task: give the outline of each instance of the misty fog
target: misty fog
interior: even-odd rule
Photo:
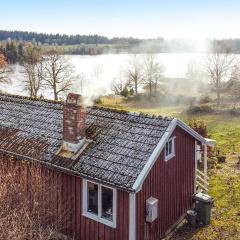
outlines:
[[[94,98],[104,94],[112,94],[111,85],[114,79],[118,77],[122,69],[124,68],[131,57],[131,54],[103,54],[105,55],[90,56],[72,55],[67,57],[75,67],[77,76],[77,80],[73,87],[74,91],[82,94],[86,96]],[[156,55],[158,59],[164,67],[164,78],[168,79],[169,78],[179,79],[179,85],[181,85],[183,80],[187,75],[189,64],[193,63],[199,68],[204,55],[197,53],[161,53]],[[22,94],[26,95],[22,86],[21,82],[24,77],[22,73],[21,66],[15,65],[13,68],[14,72],[11,76],[12,85],[1,85],[1,90],[14,94]],[[49,91],[44,90],[40,93],[45,97],[51,98],[51,95]]]

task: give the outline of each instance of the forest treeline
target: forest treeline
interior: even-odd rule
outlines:
[[[52,50],[56,50],[56,49],[62,54],[69,54],[88,55],[97,55],[102,54],[109,49],[109,47],[100,45],[101,46],[89,45],[84,45],[62,46],[48,45],[46,46],[35,43],[31,41],[27,42],[18,41],[14,39],[9,39],[5,41],[0,41],[0,54],[3,54],[9,64],[14,64],[21,61],[23,54],[23,50],[29,43],[40,48],[43,53],[47,53]]]
[[[118,53],[122,52],[135,53],[144,53],[149,52],[153,53],[184,52],[194,52],[199,50],[196,42],[184,39],[165,39],[160,37],[153,39],[139,39],[130,37],[128,38],[121,38],[117,37],[113,38],[97,35],[81,35],[51,34],[21,31],[8,31],[0,30],[0,46],[4,46],[6,48],[7,43],[15,41],[17,46],[29,42],[35,44],[44,48],[48,48],[52,46],[62,48],[62,51],[66,54],[94,55],[106,53]],[[235,53],[240,53],[240,39],[226,39],[221,40],[213,39],[215,40],[207,39],[205,43],[207,51],[221,51],[221,49],[228,49],[228,52]]]
[[[39,33],[34,32],[18,31],[6,31],[0,30],[0,41],[7,40],[8,38],[15,39],[19,41],[34,41],[37,43],[45,44],[50,45],[66,45],[87,44],[114,44],[125,43],[136,44],[141,42],[142,40],[134,38],[111,38],[111,39],[104,36],[96,35],[68,35]]]
[[[56,48],[64,54],[93,55],[97,55],[107,53],[178,53],[195,52],[199,50],[196,42],[184,39],[169,39],[167,40],[162,38],[148,39],[126,38],[112,38],[96,35],[68,35],[39,33],[19,31],[6,31],[0,30],[0,53],[3,53],[9,63],[16,63],[21,57],[23,47],[29,42],[42,48],[43,52],[47,52],[53,48],[56,49]],[[223,53],[240,53],[240,39],[211,40],[209,39],[204,41],[206,46],[205,51],[210,52],[220,52],[224,49]]]

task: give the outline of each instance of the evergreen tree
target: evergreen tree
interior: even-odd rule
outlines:
[[[9,40],[8,42],[7,40],[6,49],[6,56],[8,63],[12,64],[16,63],[18,58],[17,49],[17,44],[15,40]]]
[[[18,60],[21,64],[22,63],[24,54],[23,45],[24,44],[20,43],[18,45],[18,52],[17,50],[18,54]]]

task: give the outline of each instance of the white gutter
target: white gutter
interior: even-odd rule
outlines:
[[[216,140],[211,139],[207,138],[205,138],[205,139],[207,146],[214,147],[216,143]]]

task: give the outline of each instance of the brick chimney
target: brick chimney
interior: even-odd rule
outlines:
[[[84,107],[83,107],[81,95],[77,94],[69,93],[63,108],[63,150],[74,152],[78,151],[84,143],[85,141],[85,126],[86,112]]]

